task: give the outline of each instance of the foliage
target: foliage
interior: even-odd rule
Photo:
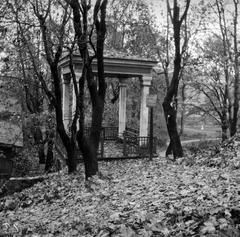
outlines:
[[[31,147],[33,148],[29,147],[26,149],[24,149],[18,154],[14,157],[13,165],[14,169],[14,176],[26,176],[30,174],[33,170],[39,169],[39,160],[37,155],[37,151],[35,146]]]
[[[104,108],[103,121],[103,126],[118,126],[118,108],[119,104],[118,95],[118,79],[116,78],[106,78],[106,86],[107,84],[106,91],[105,104]],[[114,91],[115,89],[117,94],[116,97],[115,99],[114,97]],[[114,99],[114,103],[113,104],[112,99]]]
[[[189,156],[179,161],[179,163],[183,164],[192,165],[197,164],[197,165],[213,167],[224,168],[228,167],[229,168],[235,170],[240,168],[239,152],[240,146],[240,138],[239,133],[220,144],[219,141],[203,141],[196,145],[191,145],[185,146],[189,153]]]
[[[134,0],[122,0],[118,1],[112,0],[109,1],[108,14],[107,16],[108,20],[108,31],[106,41],[106,48],[111,50],[112,49],[125,52],[131,55],[136,55],[143,56],[151,58],[156,56],[155,46],[156,44],[155,37],[156,31],[155,20],[153,15],[150,10],[148,5],[145,1],[141,0],[140,1]]]
[[[201,140],[196,142],[192,142],[191,144],[191,142],[185,145],[184,146],[185,150],[192,155],[196,155],[201,153],[207,150],[207,151],[213,147],[217,146],[219,144],[219,140],[204,140],[204,138],[201,142]]]
[[[2,233],[29,236],[67,236],[96,236],[100,237],[107,236],[160,236],[239,236],[239,211],[237,207],[239,202],[238,188],[239,170],[230,167],[220,168],[196,165],[190,166],[179,165],[159,158],[151,162],[146,160],[138,161],[126,161],[102,163],[101,168],[103,172],[100,178],[94,176],[89,180],[84,182],[82,172],[77,175],[55,174],[51,175],[43,182],[21,192],[1,199],[0,204],[0,227]]]
[[[226,1],[221,1],[210,2],[210,4],[207,11],[211,19],[208,16],[208,20],[212,23],[207,27],[209,31],[204,38],[204,40],[197,40],[195,45],[198,59],[196,57],[195,64],[191,64],[194,69],[194,77],[196,80],[192,81],[192,85],[198,95],[201,94],[200,104],[195,104],[196,108],[200,111],[213,117],[222,127],[222,138],[223,140],[230,136],[234,135],[237,129],[237,125],[239,104],[239,81],[238,44],[238,37],[239,39],[237,28],[239,15],[238,17],[239,1],[232,1],[228,11],[225,10]],[[213,30],[211,24],[215,26]]]

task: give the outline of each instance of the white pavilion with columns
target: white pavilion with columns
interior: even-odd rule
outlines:
[[[133,78],[139,78],[139,82],[141,87],[140,102],[140,119],[139,136],[144,137],[148,136],[148,130],[149,108],[147,107],[146,100],[148,95],[152,80],[152,68],[157,65],[157,61],[126,56],[122,57],[110,56],[104,56],[104,68],[106,80],[111,80],[111,77],[118,78],[119,80],[120,91],[119,94],[119,108],[118,133],[120,137],[121,137],[126,128],[126,120],[127,86],[127,81]],[[69,55],[62,58],[59,65],[61,73],[62,81],[62,94],[63,98],[62,102],[63,110],[64,126],[65,124],[66,129],[71,121],[75,109],[76,103],[76,98],[74,90],[72,90],[72,84],[71,75],[69,67]],[[80,78],[82,71],[82,61],[80,55],[73,55],[73,63],[75,71],[76,78]],[[93,73],[97,73],[97,65],[96,61],[93,61],[92,64]]]

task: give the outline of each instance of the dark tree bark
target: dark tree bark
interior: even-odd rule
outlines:
[[[183,151],[180,139],[177,128],[177,99],[179,82],[180,78],[181,64],[182,56],[180,46],[181,35],[180,35],[182,23],[186,18],[190,3],[190,0],[186,0],[186,6],[183,14],[180,19],[180,9],[178,5],[178,1],[174,0],[173,9],[173,14],[172,14],[170,5],[168,0],[167,1],[168,12],[172,22],[174,34],[175,55],[174,62],[174,69],[172,79],[167,91],[166,95],[164,99],[163,106],[167,128],[170,139],[169,146],[166,153],[167,156],[171,149],[172,153],[175,159],[183,156]]]
[[[67,159],[68,171],[70,173],[72,173],[76,171],[76,164],[77,166],[76,159],[76,151],[77,149],[75,139],[75,133],[70,136],[66,133],[66,130],[63,123],[63,116],[62,105],[61,100],[62,102],[61,93],[61,88],[60,81],[61,81],[57,66],[58,65],[55,65],[51,68],[52,76],[54,79],[55,96],[57,103],[54,103],[56,117],[57,127],[57,131],[63,143],[67,153],[68,161]]]
[[[44,151],[44,143],[42,143],[41,145],[40,143],[38,150],[39,164],[45,164],[46,160],[45,154]]]
[[[234,4],[234,10],[235,8],[234,15],[234,22],[233,20],[234,28],[234,32],[233,36],[234,42],[234,69],[235,73],[234,78],[234,97],[233,114],[232,121],[230,127],[230,136],[234,136],[237,131],[238,114],[239,108],[240,91],[239,84],[240,80],[239,75],[239,61],[238,56],[239,58],[238,45],[237,29],[238,21],[238,9],[239,1],[237,0],[233,0]]]
[[[225,108],[223,108],[222,111],[222,113],[220,117],[221,122],[222,136],[222,141],[225,141],[228,137],[228,133],[229,125],[227,116],[227,112]]]
[[[39,164],[45,164],[45,159],[44,146],[46,141],[43,138],[43,134],[41,129],[39,125],[35,125],[35,127],[33,133],[34,140],[35,144],[36,145],[38,150]]]
[[[165,101],[163,103],[163,107],[165,115],[165,119],[166,119],[168,133],[170,138],[170,142],[167,149],[166,154],[166,156],[173,154],[174,158],[182,157],[183,156],[183,152],[179,136],[177,129],[177,124],[176,120],[177,116],[177,110],[174,106],[169,103]],[[167,113],[167,118],[166,116]]]
[[[47,172],[51,172],[53,167],[54,162],[53,157],[53,148],[54,142],[53,138],[54,138],[53,134],[50,134],[49,138],[48,139],[47,146],[48,144],[47,153],[45,167],[45,171]]]
[[[224,141],[228,138],[227,134],[228,128],[228,126],[222,123],[221,127],[222,131],[222,141]]]
[[[186,85],[184,82],[181,89],[182,105],[181,111],[180,126],[180,130],[179,134],[180,136],[184,134],[184,127],[185,111],[185,102],[186,98],[185,91]]]
[[[83,155],[86,179],[98,173],[98,166],[97,155],[99,144],[102,125],[106,87],[104,73],[104,63],[103,54],[106,29],[106,24],[105,24],[107,0],[97,0],[94,8],[93,15],[94,29],[93,27],[88,35],[89,30],[88,23],[88,12],[90,8],[86,1],[82,1],[80,5],[78,0],[67,1],[71,4],[70,5],[73,10],[73,16],[74,28],[77,39],[77,44],[83,63],[82,76],[79,81],[79,93],[77,96],[77,106],[79,110],[79,125],[80,129],[77,133],[77,139],[79,147]],[[90,136],[86,137],[84,133],[84,112],[83,108],[84,100],[84,87],[86,81],[90,95],[92,107],[92,119]],[[91,64],[93,59],[96,58],[98,71],[97,74],[97,78],[94,77]],[[92,35],[95,28],[97,39],[96,46],[92,41]],[[94,55],[90,56],[88,47],[90,46],[94,52]]]

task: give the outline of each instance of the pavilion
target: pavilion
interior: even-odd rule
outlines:
[[[121,137],[126,128],[126,114],[127,92],[127,80],[131,80],[131,78],[139,78],[139,82],[141,87],[140,103],[140,119],[139,136],[144,137],[148,136],[148,126],[149,108],[147,107],[146,100],[148,95],[152,80],[152,71],[153,67],[157,65],[157,61],[129,56],[118,54],[116,55],[109,55],[104,57],[104,66],[105,76],[108,78],[114,77],[119,79],[120,92],[119,93],[119,110],[118,133]],[[76,97],[74,91],[75,90],[71,90],[72,86],[71,76],[69,66],[69,55],[65,55],[61,60],[59,65],[61,73],[62,81],[62,89],[63,99],[62,103],[63,109],[64,124],[67,128],[73,115],[76,102]],[[73,57],[73,63],[77,79],[80,78],[82,71],[82,61],[80,55],[75,54]],[[92,64],[93,73],[97,74],[97,63],[95,59]]]

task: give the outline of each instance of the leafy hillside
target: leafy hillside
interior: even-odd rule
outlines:
[[[84,181],[82,165],[79,169],[79,174],[69,176],[63,173],[49,175],[44,182],[37,184],[31,188],[2,199],[0,203],[0,232],[17,236],[96,236],[100,237],[115,236],[213,236],[239,236],[240,212],[239,206],[240,178],[239,170],[229,167],[221,168],[198,165],[190,166],[175,164],[160,157],[151,162],[147,160],[136,161],[102,162],[100,166],[102,174],[99,178],[95,177],[88,181]]]
[[[17,88],[17,82],[15,78],[5,76],[7,77],[0,76],[0,91],[1,95],[0,102],[0,143],[14,144],[18,145],[22,145],[22,141],[21,120],[21,107],[19,95],[17,92],[19,88]]]

